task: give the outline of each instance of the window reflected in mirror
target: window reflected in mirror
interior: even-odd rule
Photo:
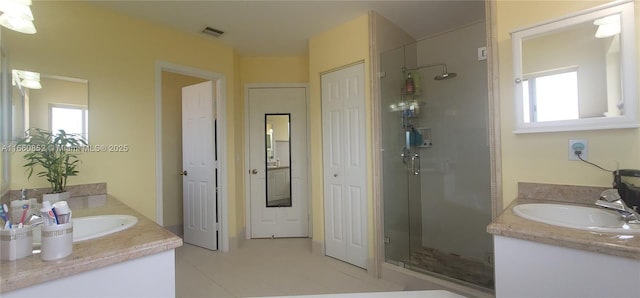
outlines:
[[[579,110],[578,89],[577,70],[570,69],[556,72],[546,72],[533,75],[525,76],[523,83],[524,119],[525,123],[563,120],[572,119],[579,119],[580,115]]]
[[[290,114],[265,114],[265,155],[267,179],[266,186],[266,207],[292,207],[291,184],[291,171],[290,144],[291,140],[290,129]]]
[[[522,40],[522,50],[523,82],[528,82],[528,87],[523,85],[523,97],[529,96],[529,105],[524,104],[526,122],[536,122],[619,116],[624,113],[624,104],[621,97],[620,64],[620,31],[600,35],[596,34],[601,26],[596,25],[596,21],[589,20],[548,34]]]
[[[75,134],[83,136],[85,140],[88,139],[88,109],[84,106],[63,105],[57,104],[50,104],[49,108],[50,118],[50,125],[52,133],[63,129],[66,133]]]

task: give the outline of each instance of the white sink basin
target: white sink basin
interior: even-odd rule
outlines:
[[[92,216],[76,218],[73,218],[73,242],[77,242],[91,239],[107,235],[128,229],[137,223],[137,217],[129,215],[101,215],[97,216]],[[39,246],[40,242],[40,226],[35,228],[33,233],[34,241],[34,245]]]
[[[529,204],[521,204],[513,207],[513,212],[517,215],[524,218],[535,221],[558,226],[597,232],[625,234],[640,234],[640,224],[628,224],[622,220],[622,216],[615,211],[599,208],[560,204],[533,203]]]
[[[129,215],[102,215],[96,216],[84,217],[73,219],[73,224],[74,228],[73,233],[73,241],[75,242],[92,239],[125,230],[136,224],[138,220],[136,217]]]

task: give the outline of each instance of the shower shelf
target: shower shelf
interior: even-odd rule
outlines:
[[[413,136],[409,135],[411,146],[417,148],[428,148],[432,146],[432,139],[431,128],[423,127],[416,127],[412,129],[416,130]]]

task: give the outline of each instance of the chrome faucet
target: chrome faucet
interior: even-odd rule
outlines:
[[[34,227],[37,226],[42,225],[44,221],[43,220],[41,215],[37,214],[32,214],[27,222],[28,222],[28,224]]]
[[[616,211],[622,215],[624,221],[628,223],[640,224],[640,215],[635,209],[628,206],[625,203],[621,198],[617,190],[618,189],[609,189],[602,192],[599,199],[594,203],[598,206]]]

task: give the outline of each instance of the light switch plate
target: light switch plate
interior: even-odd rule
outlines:
[[[487,50],[486,46],[484,47],[479,47],[477,51],[478,55],[478,61],[482,61],[487,59]]]

